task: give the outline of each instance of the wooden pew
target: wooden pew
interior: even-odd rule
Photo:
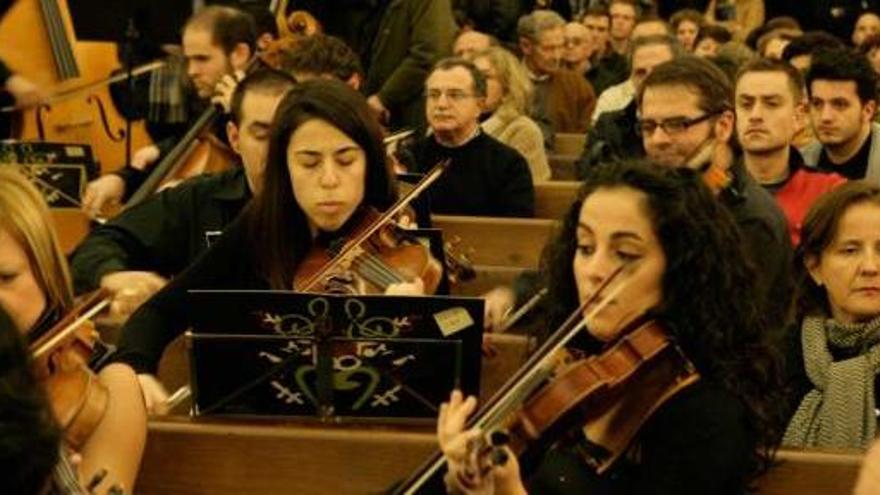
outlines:
[[[451,239],[456,236],[461,239],[460,249],[474,248],[471,260],[475,265],[500,266],[519,268],[536,268],[543,248],[559,226],[556,220],[539,219],[474,217],[434,215],[432,218],[434,226],[443,229],[445,239]]]
[[[821,451],[782,449],[777,454],[778,464],[758,480],[758,493],[762,495],[817,495],[850,494],[854,488],[864,453],[857,451]]]
[[[550,167],[552,180],[575,180],[577,175],[576,174],[575,161],[579,158],[579,154],[566,154],[548,153],[548,163]]]
[[[586,140],[586,134],[578,133],[555,133],[552,152],[561,155],[571,155],[580,156],[583,150]]]
[[[546,181],[535,183],[535,217],[556,220],[561,220],[573,203],[582,183],[578,181]]]

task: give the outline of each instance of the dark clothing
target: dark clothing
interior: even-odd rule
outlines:
[[[596,95],[600,95],[607,88],[623,82],[629,77],[630,69],[627,58],[609,49],[609,53],[595,64],[590,69],[585,75],[587,79],[591,84],[594,90]]]
[[[461,147],[451,148],[440,145],[432,135],[418,141],[408,150],[401,154],[401,161],[413,172],[426,172],[436,164],[446,159],[451,159],[451,165],[429,189],[430,210],[434,213],[447,214],[504,217],[530,217],[534,215],[534,187],[528,166],[524,158],[515,150],[501,143],[487,134],[481,132]]]
[[[153,271],[167,277],[178,274],[194,261],[240,212],[251,196],[243,168],[238,166],[229,171],[192,178],[174,188],[168,189],[125,211],[105,225],[96,228],[77,248],[72,256],[71,267],[76,294],[81,294],[98,288],[102,277],[112,272],[132,270]]]
[[[746,254],[750,256],[758,274],[760,294],[756,294],[756,301],[762,301],[769,328],[775,332],[782,332],[788,322],[791,303],[791,269],[793,252],[786,218],[772,195],[762,187],[749,175],[740,159],[732,166],[733,180],[730,187],[721,192],[719,199],[729,209],[741,231],[745,242]]]
[[[190,326],[193,315],[189,308],[187,291],[191,289],[245,289],[264,290],[270,288],[268,282],[258,275],[254,260],[257,255],[247,235],[246,226],[240,217],[224,231],[223,235],[189,267],[173,279],[135,312],[123,327],[115,360],[129,364],[137,373],[155,373],[163,351],[168,344]]]
[[[456,29],[450,1],[418,0],[346,0],[342,1],[310,0],[303,3],[303,7],[316,14],[328,34],[340,37],[359,54],[366,74],[361,90],[367,96],[376,94],[391,114],[390,127],[394,129],[403,127],[424,128],[424,104],[423,95],[424,83],[433,64],[450,53]]]
[[[854,156],[844,163],[840,164],[835,164],[831,162],[824,147],[821,152],[817,166],[821,171],[836,173],[845,177],[850,180],[857,180],[865,178],[867,172],[873,138],[873,134],[869,134],[862,146]]]
[[[591,169],[597,165],[622,160],[640,158],[645,156],[641,137],[636,133],[637,117],[637,106],[634,100],[622,110],[602,113],[588,134],[583,152],[575,164],[577,176],[581,179],[585,178]]]
[[[476,30],[493,36],[500,41],[513,43],[517,41],[516,28],[517,21],[523,11],[519,0],[452,0],[453,8],[456,14],[463,14],[473,25]]]
[[[673,397],[650,417],[635,440],[641,457],[638,462],[623,457],[603,475],[598,475],[580,459],[573,450],[560,447],[548,450],[535,472],[526,476],[529,492],[545,495],[562,494],[720,494],[741,495],[744,491],[746,479],[751,470],[751,455],[755,448],[754,435],[750,430],[745,406],[732,394],[712,382],[701,380]]]

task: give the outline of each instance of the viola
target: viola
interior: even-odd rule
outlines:
[[[573,426],[579,425],[580,440],[589,447],[582,452],[584,459],[600,473],[605,470],[626,451],[641,427],[654,411],[679,391],[698,380],[699,376],[657,321],[639,321],[623,332],[623,337],[599,355],[573,360],[563,351],[565,346],[623,287],[622,283],[601,301],[596,302],[626,265],[620,265],[593,295],[581,304],[528,361],[469,422],[468,428],[478,428],[489,436],[501,431],[514,452],[522,453],[538,441],[552,443],[571,433]],[[409,478],[395,489],[394,494],[416,494],[446,465],[444,455],[438,451]],[[504,462],[497,450],[484,447],[489,441],[473,444],[481,455],[473,457],[477,469],[487,474],[491,468],[484,469],[490,456]],[[584,310],[595,303],[590,313],[584,318]]]
[[[440,177],[449,164],[448,160],[437,165],[411,190],[381,215],[374,210],[368,210],[354,234],[342,246],[329,251],[315,246],[300,264],[294,277],[294,289],[300,292],[329,292],[351,294],[381,293],[392,283],[411,281],[417,276],[422,278],[426,292],[433,293],[439,284],[443,266],[430,255],[427,247],[415,242],[403,242],[406,238],[390,222],[405,211],[412,200]]]
[[[66,443],[75,450],[79,450],[99,424],[107,408],[109,397],[108,389],[99,381],[97,376],[89,367],[89,362],[100,339],[90,319],[110,305],[110,300],[106,292],[98,291],[90,296],[80,305],[64,317],[30,346],[37,373],[46,390],[54,416],[63,429]]]

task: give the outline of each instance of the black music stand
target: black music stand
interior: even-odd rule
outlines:
[[[196,415],[281,416],[335,420],[346,418],[379,421],[434,421],[440,403],[447,399],[452,388],[461,388],[466,394],[477,395],[479,386],[482,332],[483,300],[476,298],[363,296],[347,296],[270,291],[207,291],[189,291],[189,300],[194,332],[187,334],[194,410]]]

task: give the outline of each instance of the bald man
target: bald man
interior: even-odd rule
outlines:
[[[589,29],[583,24],[576,22],[571,22],[565,25],[565,32],[563,58],[565,66],[579,74],[585,74],[591,67],[591,57],[597,48],[591,43],[592,38]]]

